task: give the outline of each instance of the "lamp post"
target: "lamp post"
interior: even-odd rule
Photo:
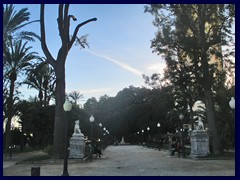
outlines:
[[[13,131],[12,133],[13,129],[13,125],[11,122],[10,129],[10,139],[9,152],[9,157],[12,158],[12,153],[13,147],[12,138],[13,140],[12,135],[13,137]]]
[[[160,142],[160,127],[161,125],[158,121],[157,126],[159,129],[158,141],[159,145],[158,143],[159,148],[159,152],[160,150],[161,145]]]
[[[183,155],[184,159],[185,157],[185,142],[184,137],[185,139],[184,132],[185,134],[185,129],[181,129],[182,131],[181,130],[182,136],[182,141]],[[184,117],[185,116],[181,113],[179,116],[179,119],[182,121]]]
[[[145,145],[143,144],[144,142],[144,130],[142,130],[142,145]]]
[[[90,120],[91,132],[91,136],[90,134],[91,140],[91,149],[90,160],[92,161],[93,147],[92,133],[92,123],[93,123],[95,119],[94,118],[92,114],[89,119]]]
[[[150,134],[150,127],[147,127],[147,132],[148,130],[147,137],[147,145],[149,148],[149,144]]]
[[[63,105],[64,111],[66,112],[65,117],[66,115],[65,122],[65,145],[64,160],[63,172],[62,176],[69,176],[68,171],[68,112],[70,112],[72,108],[72,105],[67,99]]]
[[[101,144],[100,142],[101,145],[101,149],[103,145],[103,141],[102,143],[103,139],[102,131],[101,127],[102,129],[102,123],[99,123],[99,126],[101,130],[100,135],[101,133],[100,138],[101,136],[100,140]],[[102,138],[102,139],[101,140],[101,138]]]
[[[137,132],[137,140],[139,142],[137,142],[139,146],[140,142],[139,137],[139,132]]]

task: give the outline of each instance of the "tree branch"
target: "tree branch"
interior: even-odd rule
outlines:
[[[66,4],[64,8],[64,36],[65,42],[67,42],[68,44],[69,40],[69,27],[70,29],[69,25],[70,27],[70,21],[69,23],[70,19],[68,15],[69,8],[69,4]],[[66,43],[65,45],[67,45]]]
[[[59,34],[62,40],[63,38],[64,29],[63,24],[63,4],[60,4],[59,6],[58,13],[58,17],[57,21],[58,21]]]
[[[47,60],[48,60],[49,64],[51,64],[55,69],[55,64],[56,62],[54,58],[52,56],[48,49],[48,48],[46,44],[45,30],[44,19],[44,4],[41,4],[40,13],[40,23],[41,39],[41,46],[43,51],[45,55]]]
[[[76,39],[77,34],[80,28],[84,25],[88,23],[93,21],[97,21],[97,18],[94,18],[90,19],[79,24],[77,26],[74,31],[74,33],[70,42],[69,45],[68,49],[70,49],[71,48],[73,44]]]

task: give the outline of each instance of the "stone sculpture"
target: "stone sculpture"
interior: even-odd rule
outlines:
[[[74,132],[72,136],[74,137],[75,136],[83,136],[83,134],[82,134],[80,129],[79,120],[77,120],[75,121]]]
[[[196,130],[204,130],[204,125],[201,119],[201,117],[199,117],[197,121],[198,125],[197,123]]]
[[[83,158],[85,153],[85,145],[84,136],[81,132],[79,122],[79,120],[77,120],[75,121],[74,132],[71,139],[70,140],[70,151],[69,158]]]

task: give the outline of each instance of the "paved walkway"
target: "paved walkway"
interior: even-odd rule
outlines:
[[[166,151],[159,151],[140,146],[131,145],[127,146],[121,145],[123,146],[109,146],[103,153],[103,158],[94,159],[92,162],[87,161],[83,162],[84,161],[69,159],[68,171],[70,176],[235,176],[235,159],[221,160],[195,160],[188,158],[169,157],[168,152]],[[3,164],[3,176],[30,176],[31,172],[31,167],[39,166],[41,169],[41,176],[59,176],[62,174],[63,166],[63,160],[55,161],[51,160],[40,162],[34,164],[30,163],[22,163],[15,165],[13,164],[7,165],[5,160]]]

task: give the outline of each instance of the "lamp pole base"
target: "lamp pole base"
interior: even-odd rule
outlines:
[[[69,176],[68,172],[64,173],[60,176]]]

